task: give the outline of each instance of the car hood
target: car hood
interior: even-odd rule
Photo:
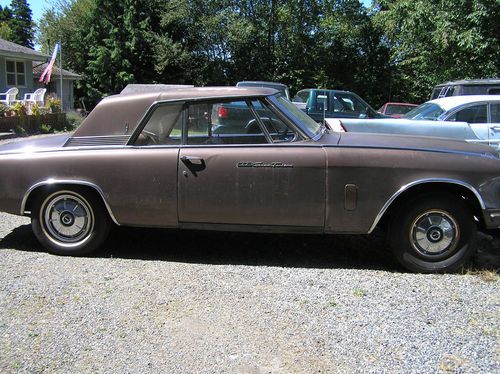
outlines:
[[[333,132],[326,134],[319,140],[323,145],[334,145],[344,147],[358,147],[413,150],[456,153],[467,153],[498,158],[498,152],[490,146],[480,144],[470,143],[460,140],[422,136],[414,136],[391,134],[353,133],[338,133]]]
[[[47,150],[53,149],[57,149],[62,148],[67,141],[71,134],[66,134],[62,135],[50,135],[37,137],[37,136],[24,139],[14,139],[10,142],[0,145],[0,153],[30,153]]]

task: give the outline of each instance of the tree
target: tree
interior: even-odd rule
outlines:
[[[393,67],[393,78],[395,94],[398,99],[419,102],[427,99],[434,85],[451,80],[469,78],[482,78],[498,76],[500,69],[500,24],[498,16],[500,12],[500,2],[496,0],[379,0],[377,4],[379,11],[375,16],[375,20],[384,29],[391,51],[391,63]]]
[[[8,24],[12,32],[10,40],[16,43],[30,48],[34,47],[33,43],[34,35],[34,28],[35,24],[32,20],[32,12],[26,0],[11,0],[11,9],[13,17]]]

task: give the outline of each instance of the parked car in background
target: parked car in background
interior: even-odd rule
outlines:
[[[317,122],[323,122],[325,118],[391,118],[376,112],[373,108],[357,95],[353,92],[336,90],[310,89],[305,89],[298,92],[293,99],[293,103]]]
[[[252,87],[271,88],[276,90],[289,100],[291,99],[288,86],[284,84],[275,82],[261,81],[241,81],[237,83],[236,87]]]
[[[478,79],[476,80],[460,80],[443,83],[435,86],[431,94],[430,100],[444,97],[466,95],[500,95],[500,79]]]
[[[466,140],[471,142],[484,143],[498,147],[500,143],[500,95],[474,95],[470,96],[456,96],[438,99],[429,101],[415,108],[399,119],[362,120],[358,119],[344,119],[340,121],[330,118],[327,122],[335,131],[382,133],[431,136]]]
[[[418,106],[419,105],[407,103],[389,102],[383,105],[378,111],[380,113],[395,118],[400,118],[408,112]]]
[[[492,148],[483,145],[432,138],[331,132],[308,116],[275,90],[261,88],[205,87],[111,96],[102,100],[74,133],[21,141],[0,146],[0,211],[31,217],[34,234],[50,252],[63,255],[79,255],[91,252],[103,243],[112,224],[129,226],[287,233],[371,233],[377,226],[386,229],[395,256],[408,270],[426,272],[456,271],[473,253],[477,227],[493,229],[500,226],[500,160]],[[219,125],[218,107],[235,101],[245,103],[248,117],[222,134],[215,131]],[[266,118],[273,118],[284,131],[270,131],[264,123]]]

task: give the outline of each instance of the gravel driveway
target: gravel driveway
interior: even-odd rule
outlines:
[[[319,237],[124,229],[116,229],[102,251],[93,257],[71,258],[49,255],[42,250],[31,232],[28,219],[0,213],[0,372],[72,372],[134,373],[141,372],[189,373],[267,373],[442,372],[491,373],[500,371],[500,297],[498,276],[484,271],[477,275],[419,275],[403,273],[385,249],[385,242],[379,237]],[[498,242],[483,238],[481,255],[475,266],[498,267]]]

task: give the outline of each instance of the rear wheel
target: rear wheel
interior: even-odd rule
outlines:
[[[81,255],[89,253],[98,248],[107,237],[110,227],[110,222],[106,211],[101,201],[93,194],[84,189],[75,187],[70,189],[58,190],[39,195],[35,198],[32,219],[32,228],[37,238],[49,252],[61,255]]]
[[[411,271],[428,273],[435,272],[452,272],[458,270],[471,256],[475,251],[476,227],[472,213],[464,200],[443,195],[422,195],[398,209],[391,222],[390,233],[391,246],[396,257],[403,266]]]

